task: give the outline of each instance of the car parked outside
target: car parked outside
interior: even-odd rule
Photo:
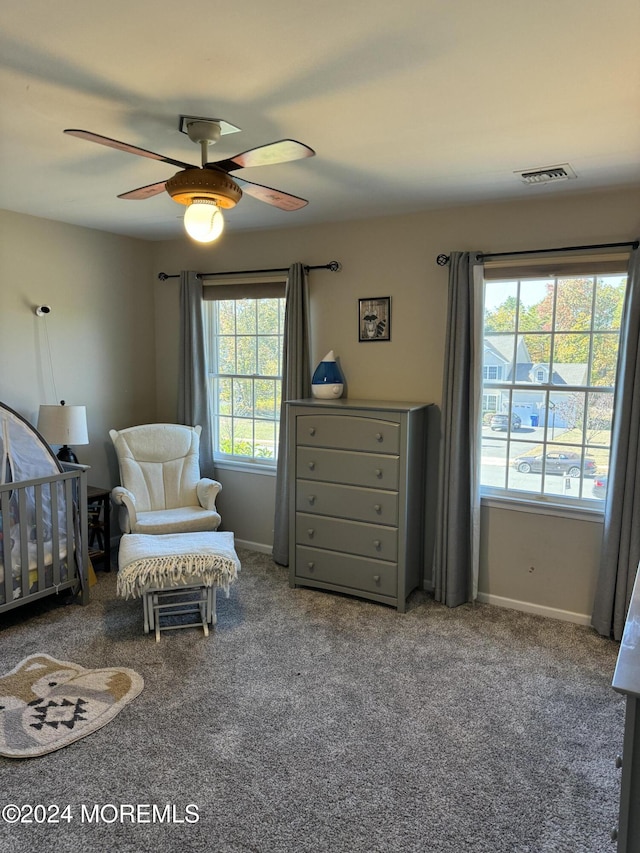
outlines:
[[[592,493],[593,497],[604,500],[606,498],[608,481],[608,474],[603,474],[601,475],[596,475],[594,479]]]
[[[574,478],[581,477],[581,456],[577,453],[568,451],[554,452],[547,453],[545,458],[543,453],[519,456],[512,460],[512,464],[520,473],[541,473],[543,468],[543,458],[545,473],[555,473],[568,475]],[[582,461],[582,470],[586,476],[595,476],[596,460],[586,455]]]
[[[507,414],[497,414],[492,416],[490,423],[490,427],[492,431],[508,431],[509,417]],[[515,431],[520,429],[522,423],[520,416],[515,413],[512,413],[511,418],[511,429]]]

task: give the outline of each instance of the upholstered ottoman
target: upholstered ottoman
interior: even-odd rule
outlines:
[[[171,534],[124,534],[120,543],[118,563],[117,593],[124,598],[142,597],[144,633],[155,630],[156,641],[160,641],[160,631],[183,627],[201,626],[206,637],[210,627],[216,623],[216,588],[222,588],[228,596],[230,584],[236,580],[240,564],[234,545],[234,534],[230,532],[196,532]],[[162,624],[162,617],[197,614],[197,622]]]

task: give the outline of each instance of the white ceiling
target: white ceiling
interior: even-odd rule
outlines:
[[[119,200],[117,194],[170,177],[176,167],[62,135],[63,128],[81,128],[198,165],[201,151],[178,128],[180,114],[223,119],[243,129],[241,133],[225,136],[211,151],[211,159],[222,159],[258,145],[290,136],[316,149],[316,158],[237,172],[241,176],[309,199],[307,208],[285,213],[247,196],[226,216],[228,229],[268,228],[413,211],[453,204],[640,184],[640,2],[633,0],[313,0],[171,0],[110,0],[104,4],[82,0],[6,0],[0,30],[0,208],[148,239],[159,239],[182,233],[181,214],[185,211],[165,193],[143,201]],[[569,163],[578,175],[577,180],[544,186],[524,186],[513,171]]]

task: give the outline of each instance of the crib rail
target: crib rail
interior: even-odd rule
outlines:
[[[0,599],[0,613],[34,600],[69,589],[80,594],[81,604],[89,602],[87,524],[87,492],[86,469],[76,469],[41,478],[0,485],[0,555],[1,559],[0,576],[4,592]]]

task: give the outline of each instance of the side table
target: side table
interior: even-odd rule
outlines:
[[[92,561],[101,559],[103,571],[109,572],[111,567],[110,542],[110,515],[111,509],[110,500],[111,490],[105,489],[88,485],[87,490],[88,520],[88,536],[89,556]]]

